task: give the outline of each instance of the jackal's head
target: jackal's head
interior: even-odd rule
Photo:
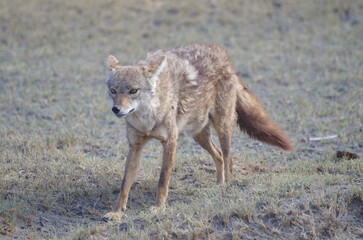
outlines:
[[[127,66],[121,66],[116,58],[112,55],[108,57],[108,68],[110,71],[110,75],[107,83],[109,90],[109,94],[113,101],[113,105],[112,110],[117,117],[123,117],[139,110],[144,105],[148,105],[152,102],[156,85],[160,75],[164,70],[167,64],[166,57],[162,57],[151,64]]]

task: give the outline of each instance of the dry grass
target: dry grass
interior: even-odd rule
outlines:
[[[0,239],[122,239],[126,238],[145,239],[355,239],[363,238],[363,177],[363,158],[350,160],[334,158],[336,150],[351,151],[362,156],[363,140],[363,61],[363,4],[354,0],[289,1],[285,0],[231,1],[152,1],[148,0],[128,1],[50,1],[36,0],[25,3],[16,1],[0,1]],[[245,82],[260,98],[273,117],[291,137],[297,149],[295,153],[284,153],[256,142],[236,131],[233,141],[235,179],[227,186],[216,186],[214,166],[210,157],[190,139],[180,139],[176,164],[173,174],[167,210],[155,216],[146,210],[153,204],[160,163],[160,144],[152,141],[145,150],[142,168],[130,195],[129,208],[121,224],[103,223],[99,219],[114,204],[121,181],[127,146],[124,134],[124,123],[111,114],[104,83],[106,73],[105,60],[109,54],[114,54],[126,65],[144,57],[149,49],[173,47],[194,41],[220,44],[227,49]],[[309,143],[308,138],[338,134],[335,139]]]

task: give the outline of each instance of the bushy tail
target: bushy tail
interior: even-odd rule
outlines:
[[[250,136],[258,140],[266,143],[272,145],[279,147],[285,150],[294,150],[288,138],[280,129],[276,124],[272,122],[272,121],[255,95],[249,91],[246,87],[243,86],[240,78],[237,87],[238,88],[237,95],[237,105],[236,103],[237,121],[239,126],[241,130],[245,132]]]

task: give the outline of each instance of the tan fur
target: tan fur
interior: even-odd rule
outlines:
[[[241,84],[238,84],[237,109],[237,122],[241,130],[245,132],[250,136],[256,139],[261,141],[281,148],[285,150],[294,150],[286,135],[280,130],[278,126],[273,123],[255,96],[245,87]]]
[[[269,118],[256,98],[243,84],[236,74],[229,57],[225,50],[217,46],[201,44],[192,44],[167,51],[159,50],[148,54],[145,59],[132,66],[121,66],[115,57],[110,56],[108,60],[108,67],[111,71],[108,83],[110,94],[115,106],[121,111],[115,115],[125,117],[127,125],[127,135],[130,149],[125,167],[125,173],[115,211],[105,215],[110,219],[119,219],[126,207],[129,192],[135,178],[140,161],[141,152],[146,142],[152,138],[158,139],[163,144],[163,156],[162,165],[156,197],[156,205],[150,208],[153,212],[164,208],[174,160],[178,135],[185,134],[191,136],[203,148],[210,153],[216,165],[217,173],[217,183],[223,183],[232,177],[232,163],[230,155],[232,132],[237,119],[241,129],[251,136],[261,141],[286,149],[292,149],[288,139]],[[221,147],[220,151],[212,139],[210,129],[212,125],[216,129]],[[132,93],[132,89],[137,89],[137,93]]]

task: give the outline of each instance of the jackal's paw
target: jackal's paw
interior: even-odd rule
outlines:
[[[153,206],[149,208],[150,212],[155,213],[163,211],[165,208],[164,204],[163,206]]]
[[[113,221],[117,222],[120,221],[122,216],[123,216],[123,212],[119,211],[114,211],[116,212],[110,212],[104,215],[105,216],[101,219],[108,222],[109,221]]]

